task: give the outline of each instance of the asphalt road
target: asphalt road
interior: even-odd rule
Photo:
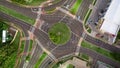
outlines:
[[[88,55],[94,59],[95,61],[95,59],[110,65],[116,68],[120,68],[120,63],[117,62],[107,57],[97,53],[91,50],[81,47],[80,49],[80,53],[83,53]]]
[[[39,58],[42,54],[43,52],[40,46],[37,44],[34,50],[33,55],[32,55],[30,60],[29,61],[28,66],[27,64],[26,68],[34,68],[34,66],[39,59]]]
[[[64,3],[64,6],[68,8],[68,9],[72,7],[72,5],[77,1],[75,0],[66,0],[68,1]]]
[[[62,56],[70,54],[75,52],[77,46],[75,45],[74,44],[72,41],[73,40],[70,40],[71,42],[69,42],[65,45],[57,47],[56,49],[51,52],[58,58],[62,57]],[[42,43],[45,48],[49,50],[50,49],[54,49],[55,47],[55,45],[51,44],[47,45],[49,44],[46,43],[51,41],[49,39],[45,32],[42,31],[38,29],[35,29],[34,34],[38,40]],[[27,31],[28,30],[31,28],[31,24],[30,26],[29,24],[17,19],[5,14],[1,12],[0,13],[0,17],[4,19],[8,19],[7,20],[12,22],[13,23],[14,23],[22,27],[26,27]],[[95,39],[93,42],[94,43],[96,43]],[[90,40],[92,39],[91,37]]]
[[[30,28],[30,25],[28,25],[24,22],[23,24],[23,21],[19,21],[19,20],[12,17],[1,12],[0,13],[0,19],[1,17],[4,21],[5,20],[9,21],[10,24],[11,22],[17,25],[19,25],[19,28],[20,26],[23,31],[25,35],[25,37],[29,37],[27,30]],[[27,53],[29,46],[29,40],[26,40],[24,51],[24,53]],[[22,59],[20,66],[20,67],[23,66],[25,58],[27,54],[23,54]]]
[[[98,39],[96,39],[88,35],[87,35],[85,39],[87,41],[95,45],[103,48],[112,52],[116,53],[120,53],[120,48],[117,47],[104,42]]]
[[[53,59],[52,61],[49,57],[46,57],[39,67],[40,68],[49,68],[49,65],[53,63]]]
[[[23,53],[27,53],[29,48],[29,44],[30,40],[26,40],[25,43],[25,45]],[[19,64],[20,68],[21,68],[22,65],[23,67],[25,60],[25,59],[27,55],[28,54],[23,54],[21,60],[22,58],[20,65]],[[29,37],[29,35],[27,31],[27,30],[24,29],[26,28],[22,28],[25,35],[25,37]]]
[[[42,15],[41,18],[41,19],[45,21],[46,22],[42,25],[41,29],[47,33],[48,33],[48,29],[54,24],[60,22],[66,23],[70,29],[71,31],[71,36],[72,34],[71,38],[66,44],[58,46],[54,46],[56,47],[52,49],[54,50],[51,50],[53,55],[55,55],[56,58],[59,58],[66,55],[74,53],[76,51],[77,45],[79,40],[82,35],[83,29],[82,23],[76,20],[71,17],[67,16],[65,16],[65,14],[60,11],[59,11],[55,12],[55,13],[50,15],[46,14]]]
[[[38,29],[27,23],[12,17],[8,15],[1,12],[0,13],[0,18],[2,18],[8,21],[10,21],[10,23],[13,23],[19,26],[24,29],[27,29],[24,31],[28,30],[29,32],[31,28],[35,28],[35,29],[34,33],[33,33],[40,42],[44,48],[45,47],[48,51],[52,51],[52,54],[57,58],[64,57],[62,56],[68,55],[72,53],[75,53],[77,46],[78,41],[79,39],[82,35],[83,30],[83,26],[81,22],[75,20],[70,17],[66,16],[63,20],[62,18],[66,15],[62,13],[58,13],[59,11],[57,12],[53,15],[42,15],[41,18],[47,22],[50,27],[51,25],[49,24],[53,24],[59,21],[60,19],[63,23],[64,21],[70,28],[72,32],[72,35],[70,40],[64,45],[63,45],[56,47],[57,46],[50,42],[48,35],[46,30],[45,32],[43,27],[43,30]],[[118,48],[113,46],[112,45],[113,49],[111,47],[110,49],[111,45],[107,44],[102,41],[96,41],[97,39],[87,36],[85,40],[91,43],[99,46],[109,50],[113,52],[120,52]],[[100,59],[102,59],[101,57],[101,56],[97,59],[102,61],[114,66],[118,66],[118,63],[113,63],[114,61],[111,62],[108,58],[105,57],[105,58],[103,56],[103,59],[107,59],[108,59],[107,62],[104,60],[102,60]],[[87,54],[90,52],[86,49],[84,49],[81,51],[79,52],[87,53]],[[4,6],[5,2],[3,1],[4,0],[0,1],[0,4],[3,4]],[[17,7],[14,7],[14,8],[10,7],[11,9],[15,9],[16,11],[20,10],[15,8]],[[24,9],[21,8],[21,11],[18,11],[24,13],[23,11]],[[7,4],[7,6],[8,8],[10,3],[8,4],[9,3],[5,3]],[[63,0],[59,3],[64,3],[62,2],[66,0]],[[25,12],[26,14],[27,10],[25,10]],[[93,57],[93,56],[95,57],[94,55],[90,55]],[[29,16],[28,14],[29,14],[29,11],[28,13],[26,16],[28,15]],[[91,54],[93,53],[95,52],[91,52]],[[49,26],[44,27],[46,28]],[[86,52],[83,51],[87,50]],[[27,49],[24,50],[27,51]],[[30,14],[32,15],[31,12]],[[50,6],[49,8],[51,8]],[[34,19],[34,16],[33,17]],[[104,46],[101,46],[102,45]],[[107,45],[109,46],[106,46]]]
[[[61,1],[48,6],[43,7],[44,10],[50,10],[60,6],[64,5],[64,3],[68,0],[61,0]]]
[[[87,12],[88,12],[90,4],[92,4],[92,1],[94,0],[82,0],[82,2],[80,6],[76,15],[77,17],[80,16],[80,19],[83,20],[84,20],[85,17]]]
[[[2,5],[6,7],[14,10],[22,14],[31,18],[36,19],[37,18],[37,14],[32,12],[30,8],[21,7],[13,3],[11,3],[5,0],[0,0],[0,5]]]

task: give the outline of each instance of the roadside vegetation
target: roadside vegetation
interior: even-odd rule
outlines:
[[[75,67],[71,64],[70,64],[66,67],[69,68],[73,68]]]
[[[6,44],[11,42],[13,38],[13,36],[11,36],[9,32],[8,31],[8,30],[10,26],[7,24],[6,25],[6,21],[0,20],[0,47],[5,46],[3,45],[7,45]],[[2,34],[3,30],[7,31],[6,34],[6,42],[4,43],[2,43]]]
[[[119,29],[116,39],[115,44],[119,45],[120,43],[120,31]]]
[[[82,0],[76,0],[75,4],[74,4],[70,10],[70,11],[72,14],[76,14],[82,2]]]
[[[52,67],[53,68],[59,68],[61,64],[62,64],[68,61],[68,60],[72,60],[73,58],[73,56],[70,56],[66,57],[58,62],[53,64]]]
[[[22,14],[17,12],[17,11],[7,8],[1,5],[0,6],[0,11],[9,15],[16,18],[28,23],[33,25],[35,22],[35,20],[26,16]]]
[[[32,47],[33,43],[33,40],[30,40],[29,47],[29,53],[26,58],[26,61],[29,61],[31,57],[30,53],[32,49],[33,45]]]
[[[38,6],[42,3],[48,0],[10,0],[13,2],[19,4],[30,6]]]
[[[108,57],[116,61],[120,62],[120,53],[118,54],[119,53],[114,53],[105,49],[99,47],[89,43],[90,42],[83,41],[81,45],[83,47],[87,48],[96,52],[103,55]]]
[[[34,67],[35,68],[39,68],[39,67],[46,57],[47,55],[45,52],[43,53],[42,54],[37,62]]]
[[[69,41],[70,37],[71,37],[71,33],[69,27],[64,23],[57,23],[53,25],[49,30],[49,37],[54,44],[60,45],[64,44]]]
[[[20,35],[20,34],[19,31],[15,39],[15,41],[11,44],[7,43],[7,44],[1,47],[0,48],[0,68],[9,68],[7,67],[11,68],[14,68],[15,63],[17,55],[18,45],[19,47]]]
[[[33,40],[30,40],[29,52],[32,50],[33,44]]]

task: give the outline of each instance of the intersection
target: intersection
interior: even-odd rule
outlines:
[[[40,54],[42,54],[44,50],[48,55],[39,67],[40,68],[45,68],[50,67],[48,66],[54,62],[55,62],[59,61],[65,57],[70,56],[74,56],[76,52],[76,50],[80,53],[84,53],[88,55],[94,59],[93,63],[96,64],[97,59],[98,60],[108,64],[116,68],[118,68],[120,67],[120,63],[113,60],[101,54],[99,54],[95,52],[90,50],[91,49],[84,48],[80,46],[80,48],[78,48],[78,44],[81,38],[86,41],[95,45],[101,48],[103,48],[112,52],[118,53],[120,52],[120,48],[115,46],[113,46],[103,41],[93,37],[89,34],[88,34],[84,28],[83,19],[85,18],[85,14],[88,8],[88,6],[87,2],[85,1],[88,1],[88,3],[93,3],[86,0],[82,3],[86,3],[87,4],[80,4],[82,5],[86,5],[87,8],[84,8],[81,6],[78,11],[79,11],[76,15],[75,17],[74,17],[70,15],[66,12],[66,13],[59,9],[54,12],[53,14],[49,14],[43,13],[41,14],[39,19],[45,22],[39,25],[42,26],[38,28],[34,26],[19,19],[15,18],[0,11],[0,18],[1,18],[10,22],[11,25],[12,23],[20,27],[23,31],[25,35],[25,37],[29,37],[28,31],[30,31],[33,35],[34,36],[37,43],[33,53],[32,57],[29,62],[26,68],[33,68],[34,64],[36,63],[39,58]],[[64,23],[70,28],[71,32],[71,37],[67,43],[59,46],[55,45],[57,44],[52,43],[50,39],[49,40],[48,32],[49,28],[56,23],[59,22],[59,21]],[[36,19],[37,17],[37,13],[32,12],[31,9],[32,8],[25,8],[14,5],[6,1],[2,0],[0,1],[0,5],[2,5],[11,9],[16,10],[16,11],[21,13],[31,18]],[[42,12],[44,12],[50,9],[57,8],[61,8],[67,11],[69,10],[62,8],[64,5],[68,5],[68,3],[70,8],[73,5],[74,1],[72,0],[61,0],[61,1],[55,4],[48,6],[42,7]],[[28,55],[25,55],[27,54],[23,55],[21,59],[21,63],[19,64],[19,68],[24,68],[26,63],[25,57]],[[29,40],[26,40],[26,42],[24,50],[25,53],[28,52],[29,42]],[[85,13],[78,13],[80,12],[84,11],[83,12],[85,11]],[[80,16],[80,19],[76,18],[79,16]],[[92,65],[93,67],[95,66],[93,65]],[[85,36],[82,35],[84,34]],[[39,8],[38,6],[37,8]]]

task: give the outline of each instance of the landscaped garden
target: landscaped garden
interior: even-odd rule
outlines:
[[[61,45],[67,43],[69,40],[71,36],[71,33],[69,27],[64,23],[57,23],[53,25],[49,30],[49,37],[52,42],[57,45]]]

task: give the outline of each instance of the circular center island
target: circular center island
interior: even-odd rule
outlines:
[[[62,22],[54,24],[51,28],[50,28],[48,32],[50,40],[55,44],[58,45],[62,45],[68,42],[71,36],[71,32],[69,27],[64,23],[60,23]]]

